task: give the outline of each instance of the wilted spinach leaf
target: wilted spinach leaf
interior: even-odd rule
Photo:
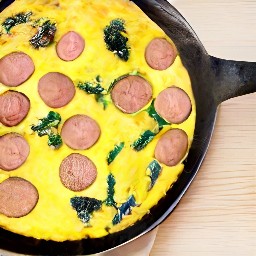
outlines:
[[[79,196],[80,197],[76,196],[70,199],[70,201],[71,205],[74,210],[76,210],[78,218],[84,223],[88,223],[90,221],[91,215],[93,212],[98,210],[101,209],[102,203],[103,202],[94,198],[85,197]]]
[[[162,169],[161,165],[155,160],[154,160],[149,164],[148,168],[150,172],[149,176],[151,180],[151,181],[150,185],[149,190],[151,190],[156,182],[156,180],[157,180]]]
[[[115,225],[121,222],[122,219],[124,215],[129,215],[131,213],[132,209],[132,207],[138,206],[137,205],[135,199],[136,198],[132,195],[128,198],[127,202],[126,202],[123,204],[118,208],[118,212],[114,217],[112,221],[113,225]]]
[[[112,206],[116,207],[116,203],[114,199],[115,190],[114,187],[116,183],[115,179],[113,175],[114,174],[109,174],[107,180],[108,187],[107,190],[107,200],[106,198],[105,202],[107,206]]]
[[[111,151],[110,152],[107,158],[107,161],[108,165],[114,161],[114,160],[117,156],[122,150],[124,147],[125,143],[123,142],[119,143],[121,144],[115,145],[115,146],[113,150]]]
[[[26,23],[30,21],[30,17],[32,14],[32,12],[25,12],[27,13],[22,12],[20,13],[19,13],[14,16],[7,18],[2,24],[7,34],[8,33],[9,35],[11,28],[12,28],[17,25],[24,23]]]
[[[153,140],[156,134],[153,132],[149,130],[146,130],[145,132],[141,134],[141,136],[130,146],[136,151],[140,151],[145,148],[148,144],[149,143]]]
[[[158,114],[155,109],[154,105],[154,101],[156,100],[153,100],[151,104],[148,108],[147,110],[146,110],[150,117],[152,117],[157,123],[160,129],[165,125],[169,125],[170,124],[166,121],[160,116]]]

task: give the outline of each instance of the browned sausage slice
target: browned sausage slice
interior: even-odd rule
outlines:
[[[175,49],[166,39],[162,38],[155,38],[150,42],[146,48],[145,53],[145,58],[148,65],[152,68],[156,70],[164,70],[171,66],[175,60],[177,54]]]
[[[73,98],[75,94],[75,88],[73,83],[71,79],[65,75],[61,73],[55,72],[49,72],[40,79],[38,85],[38,91],[40,96],[47,106],[54,108],[59,108],[64,106],[68,104]]]
[[[160,162],[168,166],[174,166],[178,164],[184,157],[187,151],[188,147],[188,137],[186,133],[183,130],[179,129],[172,129],[168,131],[159,139],[159,140],[156,146],[155,151],[155,158]]]
[[[186,92],[183,90],[177,87],[170,87],[160,92],[156,99],[154,103],[155,108],[158,114],[164,118],[168,122],[177,124],[181,123],[186,120],[189,116],[192,108],[190,99]]]
[[[32,59],[26,54],[22,52],[13,52],[9,54],[0,59],[0,82],[7,86],[14,87],[15,87],[21,84],[27,80],[33,73],[35,69],[35,67]]]
[[[38,192],[34,185],[33,185],[28,181],[24,179],[17,177],[12,177],[3,181],[0,185],[0,213],[5,215],[9,217],[17,218],[22,217],[28,214],[33,210],[37,203],[39,197]]]
[[[61,163],[59,173],[62,184],[67,188],[73,191],[81,191],[88,187],[89,186],[94,182],[97,176],[97,169],[94,163],[87,157],[77,153],[73,153],[65,158]]]
[[[29,111],[30,107],[30,102],[28,98],[25,94],[18,92],[9,90],[1,95],[0,96],[0,121],[3,125],[11,127],[14,126],[18,125],[27,115]]]
[[[77,33],[73,31],[70,31],[63,35],[57,45],[56,50],[59,57],[60,58],[65,61],[71,61],[79,57],[83,51],[85,46],[85,42],[83,38]]]
[[[84,115],[75,115],[66,120],[62,127],[61,134],[63,140],[70,148],[75,149],[81,150],[90,148],[92,146],[96,143],[99,138],[101,131],[99,126],[96,121],[88,116]]]
[[[24,138],[24,137],[17,133],[9,133],[2,136],[0,136],[0,168],[6,171],[10,171],[16,169],[22,165],[26,160],[29,154],[30,150],[29,144],[27,142]]]
[[[120,109],[122,111],[126,113],[134,113],[138,111],[148,104],[152,97],[152,88],[150,84],[143,78],[139,76],[134,75],[130,75],[126,77],[117,82],[111,92],[111,97],[116,107]]]

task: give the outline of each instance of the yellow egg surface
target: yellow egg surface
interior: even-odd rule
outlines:
[[[134,3],[127,0],[85,0],[75,0],[71,2],[66,0],[25,0],[17,0],[0,14],[0,24],[8,18],[22,12],[32,12],[29,22],[16,25],[11,29],[9,34],[0,26],[0,58],[14,51],[21,51],[27,54],[32,58],[35,65],[35,71],[29,79],[19,86],[10,88],[0,83],[0,95],[11,89],[23,93],[30,99],[31,107],[27,116],[19,125],[12,127],[7,127],[0,123],[0,136],[12,132],[20,133],[26,139],[30,146],[30,153],[25,163],[15,170],[11,171],[0,170],[0,183],[9,177],[20,177],[29,181],[37,188],[39,195],[38,203],[28,215],[18,218],[10,218],[0,213],[0,227],[16,233],[40,239],[59,241],[83,239],[87,237],[94,238],[102,237],[132,225],[146,214],[150,213],[150,208],[157,204],[176,180],[183,170],[184,166],[182,162],[172,168],[160,163],[162,170],[152,189],[148,190],[151,182],[148,172],[148,166],[154,159],[154,149],[160,137],[168,130],[174,128],[179,128],[184,130],[188,136],[190,148],[194,134],[196,108],[189,76],[178,55],[170,67],[162,71],[155,70],[148,66],[144,56],[145,50],[150,41],[155,38],[164,38],[173,44],[170,38],[139,9]],[[125,114],[115,107],[108,94],[106,98],[108,102],[105,110],[102,103],[96,101],[94,94],[88,94],[77,88],[78,82],[95,81],[96,76],[100,76],[102,85],[106,90],[114,80],[126,74],[138,74],[147,80],[152,86],[154,99],[164,89],[171,86],[176,86],[183,89],[189,95],[192,105],[192,110],[189,118],[180,124],[166,125],[145,148],[137,152],[130,146],[146,130],[155,130],[157,125],[156,121],[148,115],[146,110],[151,102],[140,111],[134,114]],[[87,115],[96,120],[101,128],[101,135],[96,144],[87,150],[73,150],[64,144],[58,149],[53,149],[47,145],[47,136],[40,137],[31,130],[31,126],[36,124],[50,112],[55,111],[61,115],[62,120],[58,128],[59,133],[65,120],[74,115],[79,114]],[[64,187],[60,180],[59,169],[62,160],[72,153],[79,153],[91,159],[97,167],[97,177],[94,183],[82,191],[76,193]],[[38,80],[48,72],[59,72],[65,74],[74,82],[76,89],[75,95],[71,102],[65,106],[57,109],[50,108],[43,102],[38,93]],[[123,61],[114,53],[108,50],[104,41],[104,29],[114,19],[124,19],[130,54],[128,61]],[[61,37],[69,31],[74,31],[80,34],[85,40],[85,49],[79,57],[72,61],[64,61],[59,58],[56,52],[56,46]],[[31,25],[40,18],[47,19],[55,23],[57,28],[54,40],[49,46],[34,49],[29,42],[32,36],[37,32],[37,28]],[[89,222],[85,223],[78,218],[76,210],[72,208],[70,201],[74,196],[96,198],[102,202],[101,208],[91,213]],[[136,206],[132,207],[130,214],[124,215],[119,223],[113,225],[113,220],[117,213],[117,209],[133,195],[136,201]],[[111,173],[115,179],[114,196],[116,207],[108,206],[104,203],[108,195],[108,186],[107,179]],[[124,142],[124,147],[111,164],[106,163],[108,155],[120,142]]]

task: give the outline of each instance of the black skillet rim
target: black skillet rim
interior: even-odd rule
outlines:
[[[22,236],[0,228],[0,248],[12,252],[35,255],[73,255],[90,254],[102,252],[111,249],[135,239],[153,229],[163,221],[173,210],[180,200],[194,178],[205,156],[214,126],[217,105],[210,88],[214,80],[210,71],[210,60],[203,46],[190,26],[180,13],[165,0],[150,0],[146,1],[132,1],[139,6],[144,5],[142,9],[145,9],[149,12],[144,11],[151,19],[159,25],[174,42],[177,47],[184,65],[187,69],[191,78],[193,90],[196,101],[196,105],[203,109],[199,112],[197,110],[197,116],[195,134],[195,138],[205,138],[201,141],[195,140],[193,143],[188,156],[185,162],[185,168],[178,180],[157,205],[153,207],[147,215],[133,225],[120,232],[108,235],[106,237],[94,239],[86,239],[75,241],[58,242],[41,240]],[[207,87],[202,85],[202,73],[203,77],[211,77],[212,80]],[[202,96],[206,93],[209,102],[206,105]],[[0,2],[0,7],[3,3],[7,6],[13,0]],[[194,64],[199,63],[196,71]],[[164,19],[169,22],[160,23]]]

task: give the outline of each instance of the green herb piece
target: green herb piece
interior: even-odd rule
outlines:
[[[168,125],[170,124],[166,121],[160,116],[158,114],[155,109],[154,105],[154,101],[156,100],[153,100],[151,104],[147,110],[146,111],[148,112],[149,116],[153,118],[157,123],[159,127],[160,130],[164,125]]]
[[[153,132],[149,130],[146,130],[145,132],[141,134],[140,138],[139,138],[130,146],[136,151],[140,151],[146,147],[154,138],[156,134]]]
[[[111,93],[112,90],[117,82],[121,80],[123,76],[120,78],[118,78],[111,82],[111,83],[108,88],[107,93]]]
[[[7,34],[9,34],[11,29],[15,26],[20,24],[29,22],[30,21],[30,17],[32,14],[32,12],[25,12],[27,13],[21,12],[12,17],[7,18],[2,24]]]
[[[80,89],[84,91],[88,94],[100,94],[106,90],[98,83],[95,85],[94,83],[90,82],[84,82],[86,83],[79,82],[77,86]]]
[[[137,76],[135,75],[139,76],[139,72],[136,70],[133,71],[127,74],[125,74],[113,80],[110,84],[108,88],[107,93],[110,93],[116,84],[117,83],[121,80],[129,76],[130,75]]]
[[[104,111],[107,107],[109,102],[106,98],[106,95],[102,94],[97,94],[95,95],[95,99],[99,104],[100,102],[103,106]]]
[[[37,132],[40,137],[48,134],[49,133],[49,129],[54,128],[58,128],[58,126],[61,121],[61,117],[59,113],[52,111],[50,111],[47,116],[47,117],[40,119],[39,118],[39,123],[36,125],[32,125],[31,129],[35,132]]]
[[[116,84],[118,82],[128,76],[128,74],[124,74],[126,75],[123,75],[113,80],[110,84],[108,88],[107,93],[111,93],[112,90]]]
[[[41,27],[44,23],[45,22],[49,20],[49,19],[45,17],[42,17],[38,19],[33,22],[32,27],[37,28],[37,27]]]
[[[105,27],[104,32],[104,40],[106,44],[108,50],[115,53],[121,60],[126,61],[129,59],[129,47],[127,46],[128,38],[123,34],[126,34],[125,25],[125,21],[121,19],[115,19],[110,22],[110,24]]]
[[[113,150],[111,151],[110,152],[107,158],[107,161],[108,165],[114,161],[114,160],[117,156],[122,150],[124,147],[125,143],[123,142],[119,143],[121,144],[115,145],[115,146]]]
[[[162,130],[163,126],[167,125],[171,125],[169,123],[165,121],[162,117],[159,116],[154,107],[154,99],[151,104],[146,111],[147,111],[148,115],[154,119],[157,123],[158,126],[155,132],[149,131],[151,130],[146,130],[141,136],[141,137],[134,142],[131,146],[131,147],[137,151],[139,151],[146,147],[148,143],[150,143],[157,134]]]
[[[48,135],[48,146],[53,147],[55,149],[56,149],[60,148],[63,142],[62,143],[62,139],[60,135],[58,134],[56,134],[52,132],[49,134]]]
[[[97,75],[95,79],[97,81],[95,82],[101,83],[103,81],[100,75]]]
[[[127,202],[126,202],[119,207],[121,208],[118,208],[118,212],[117,213],[114,217],[112,221],[113,225],[115,225],[119,223],[120,223],[123,218],[124,215],[128,215],[131,214],[132,208],[133,207],[137,206],[135,199],[136,198],[132,195],[128,198]]]
[[[138,70],[134,70],[130,72],[129,75],[138,76],[140,76],[140,72]]]
[[[151,183],[148,190],[151,190],[155,184],[157,179],[158,179],[160,173],[162,169],[161,165],[155,160],[153,160],[149,165],[147,169],[150,171],[149,176],[151,180]]]
[[[95,94],[95,100],[99,103],[103,104],[103,109],[105,110],[107,107],[109,102],[106,97],[107,93],[108,93],[102,86],[102,79],[99,75],[91,82],[79,82],[77,86],[79,89],[84,91],[88,94]]]
[[[38,27],[38,32],[30,39],[30,43],[35,49],[39,49],[41,47],[46,47],[51,43],[53,42],[56,31],[56,24],[51,22],[50,20],[46,20],[42,25]]]
[[[107,182],[108,186],[107,191],[107,200],[106,198],[105,202],[107,206],[111,206],[116,207],[116,203],[114,199],[115,190],[114,187],[116,183],[114,176],[111,174],[109,174],[107,178]]]
[[[85,197],[79,196],[81,197],[76,196],[70,199],[70,203],[73,209],[76,210],[78,218],[84,223],[87,224],[90,220],[93,212],[96,211],[100,210],[102,205],[102,201],[94,198]]]
[[[36,132],[40,138],[41,137],[47,135],[48,135],[48,145],[54,148],[55,149],[59,149],[62,144],[62,140],[60,135],[56,131],[60,122],[61,122],[61,117],[59,113],[52,111],[50,111],[46,117],[41,119],[39,119],[39,123],[36,125],[32,125],[31,127],[32,131]]]

